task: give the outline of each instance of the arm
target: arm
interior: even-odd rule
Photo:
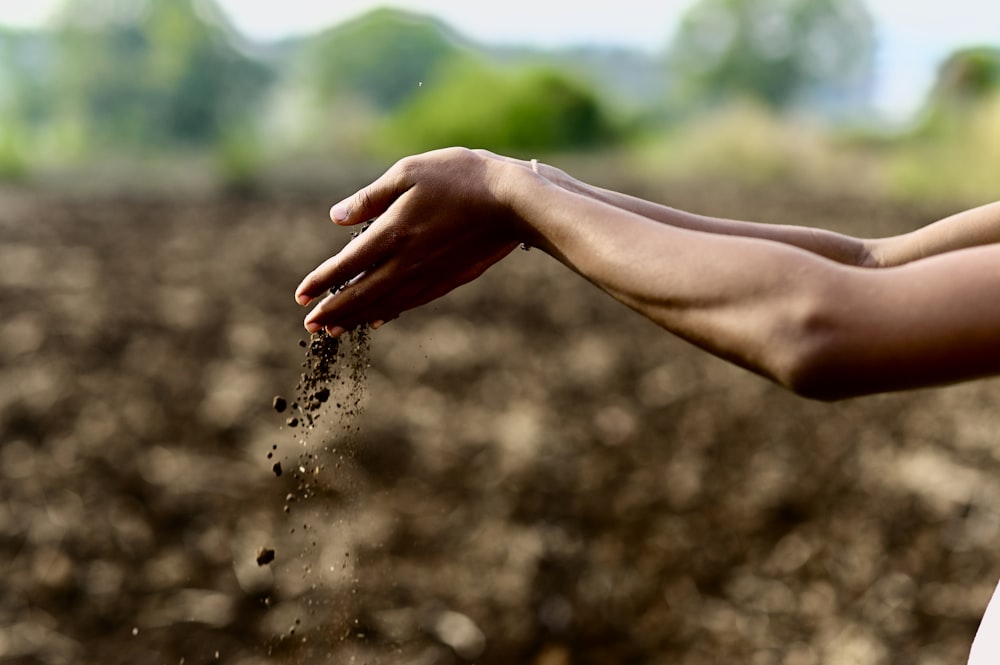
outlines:
[[[307,329],[329,326],[334,333],[370,321],[385,320],[436,297],[477,276],[524,240],[544,250],[613,296],[670,331],[715,354],[768,377],[803,395],[828,398],[938,384],[1000,373],[1000,298],[1000,244],[951,253],[885,270],[869,270],[839,263],[793,245],[762,238],[710,233],[659,223],[636,213],[556,185],[519,164],[468,151],[447,150],[403,160],[375,183],[333,209],[338,222],[352,225],[378,215],[374,226],[305,278],[296,293],[300,304],[309,304],[330,287],[354,279],[349,286],[324,299],[306,318]]]
[[[958,249],[1000,242],[1000,202],[965,211],[906,234],[878,239],[864,239],[813,227],[767,224],[697,215],[585,183],[552,166],[544,165],[541,172],[549,180],[562,188],[675,227],[718,234],[766,239],[798,247],[840,263],[862,267],[885,267],[898,266],[919,259]]]
[[[942,384],[1000,373],[1000,301],[994,295],[1000,288],[1000,244],[955,252],[893,268],[870,270],[840,264],[794,246],[753,238],[705,233],[656,224],[640,217],[617,216],[613,208],[601,210],[589,199],[553,191],[545,202],[538,196],[521,197],[518,213],[531,221],[539,236],[535,243],[618,299],[674,333],[712,353],[768,377],[799,394],[824,399]]]
[[[802,226],[769,224],[706,216],[687,212],[621,193],[591,185],[576,179],[557,168],[544,164],[540,170],[542,175],[561,188],[665,224],[679,228],[724,235],[729,235],[770,240],[801,248],[840,263],[865,267],[876,267],[876,257],[872,252],[872,242],[824,229]]]

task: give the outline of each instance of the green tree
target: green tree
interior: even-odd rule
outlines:
[[[902,195],[981,201],[996,196],[996,166],[1000,161],[1000,47],[974,47],[959,50],[947,57],[939,67],[936,81],[927,99],[922,113],[913,127],[896,145],[889,163],[890,182]]]
[[[383,150],[394,154],[420,151],[452,145],[461,145],[513,152],[543,151],[589,147],[611,138],[616,131],[594,94],[583,85],[554,70],[543,68],[502,69],[471,58],[465,58],[451,63],[441,71],[434,84],[419,87],[421,92],[389,118],[378,134]]]
[[[421,82],[430,82],[439,67],[462,50],[458,37],[443,24],[431,18],[390,9],[380,9],[326,31],[311,39],[305,48],[300,66],[307,87],[325,104],[347,96],[359,96],[379,111],[387,111],[395,108],[416,92]]]
[[[27,175],[33,164],[37,150],[31,150],[32,146],[44,132],[45,124],[51,120],[51,108],[52,42],[45,35],[20,31],[0,29],[0,178],[7,179],[19,178]]]
[[[1000,48],[992,47],[973,47],[959,50],[951,54],[939,67],[935,84],[930,94],[927,105],[930,124],[945,122],[950,118],[954,119],[981,105],[984,101],[1000,92]]]
[[[754,97],[778,110],[804,105],[830,110],[846,109],[867,99],[873,66],[875,39],[872,19],[861,0],[700,0],[685,16],[669,50],[669,64],[677,83],[676,91],[684,101],[696,104],[716,103],[737,96]]]
[[[86,134],[99,150],[119,150],[146,146],[203,147],[217,141],[232,123],[245,123],[270,81],[270,72],[260,63],[237,49],[235,32],[226,24],[221,12],[210,1],[192,0],[68,0],[58,19],[57,84],[63,122],[84,127]]]

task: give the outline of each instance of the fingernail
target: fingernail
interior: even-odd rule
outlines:
[[[314,333],[318,332],[321,328],[319,324],[312,321],[306,321],[304,325],[306,329],[309,333]]]
[[[328,335],[335,338],[341,336],[345,332],[344,328],[337,326],[329,326],[325,328]]]
[[[386,322],[383,320],[377,320],[370,323],[370,328],[374,330],[376,330],[382,326]]]
[[[297,303],[302,306],[306,306],[314,299],[305,294],[301,294],[296,297]]]
[[[349,215],[349,209],[346,202],[342,202],[335,205],[331,210],[330,214],[332,219],[337,222],[341,222],[347,219]]]

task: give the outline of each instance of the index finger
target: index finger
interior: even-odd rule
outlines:
[[[304,307],[326,290],[338,287],[364,270],[377,263],[388,242],[378,243],[373,238],[374,234],[363,234],[353,239],[338,253],[325,261],[306,276],[295,290],[295,300]],[[331,220],[340,225],[353,225],[376,218],[390,208],[410,187],[410,181],[406,176],[407,170],[402,159],[373,183],[333,206],[330,212]]]
[[[363,233],[354,238],[336,254],[326,260],[303,278],[295,291],[295,300],[304,307],[328,290],[335,290],[367,269],[382,261],[386,252],[387,243],[379,242],[375,234]]]
[[[395,200],[412,186],[411,167],[411,160],[405,158],[398,161],[374,182],[333,206],[330,211],[331,220],[340,225],[353,225],[374,219],[391,207]]]

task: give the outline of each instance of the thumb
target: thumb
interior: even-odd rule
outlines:
[[[408,187],[402,184],[401,179],[395,174],[396,169],[391,169],[381,177],[371,184],[333,206],[330,211],[331,220],[339,225],[349,226],[372,220],[385,212]]]

